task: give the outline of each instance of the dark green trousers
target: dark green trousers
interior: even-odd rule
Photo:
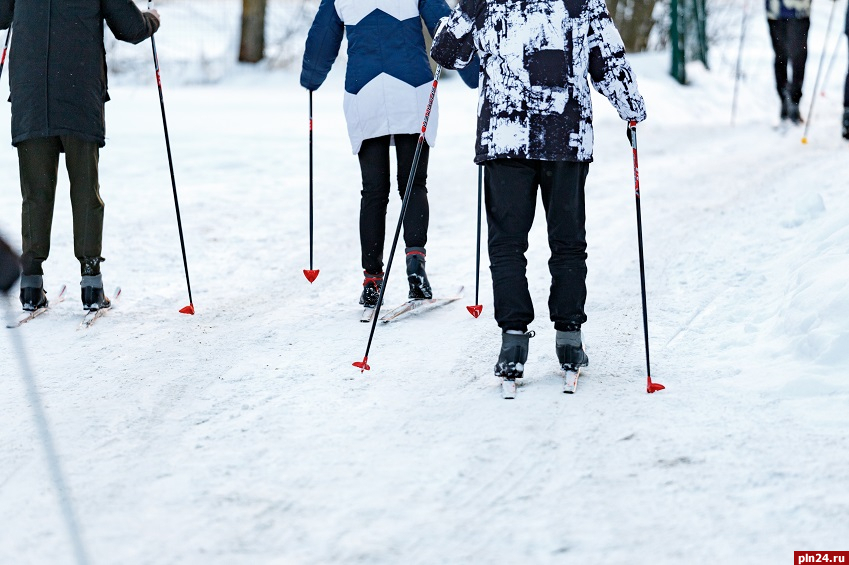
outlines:
[[[99,147],[96,142],[88,142],[72,136],[55,136],[25,140],[17,145],[22,197],[22,266],[24,275],[43,275],[42,263],[48,258],[60,153],[65,152],[65,160],[70,182],[70,196],[72,207],[75,256],[82,262],[84,258],[99,258],[101,254],[104,210],[104,204],[100,197],[98,177]]]

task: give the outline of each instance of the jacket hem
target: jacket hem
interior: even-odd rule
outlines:
[[[30,139],[47,137],[70,136],[76,137],[84,141],[97,143],[100,148],[105,147],[105,138],[100,136],[93,135],[67,129],[50,129],[50,130],[38,132],[29,132],[12,137],[12,145],[16,147],[21,143]]]

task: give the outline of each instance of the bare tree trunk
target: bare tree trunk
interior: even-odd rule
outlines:
[[[265,38],[264,34],[265,28],[265,19],[267,0],[243,0],[243,7],[241,31],[241,41],[240,46],[239,61],[244,62],[256,63],[264,57]]]
[[[656,0],[606,0],[609,12],[621,34],[627,52],[638,52],[644,50],[647,46],[649,35],[654,24],[652,15]]]

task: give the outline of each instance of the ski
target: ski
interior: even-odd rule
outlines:
[[[517,384],[516,379],[512,378],[508,378],[504,377],[506,378],[502,378],[502,395],[504,399],[515,399],[517,391]]]
[[[581,368],[579,367],[574,369],[565,369],[563,392],[567,394],[574,394],[576,391],[579,377],[581,373]]]
[[[121,288],[117,287],[114,291],[110,306],[107,308],[101,308],[97,310],[91,310],[86,313],[78,328],[79,329],[88,329],[109,310],[113,307],[121,295]]]
[[[17,318],[17,319],[14,323],[7,325],[7,328],[11,329],[19,327],[46,312],[50,307],[52,305],[58,304],[64,301],[67,287],[63,284],[55,298],[49,300],[47,305],[25,313]]]
[[[375,307],[364,307],[360,317],[360,322],[365,323],[370,323],[372,319],[375,312]]]
[[[440,298],[413,300],[409,300],[403,304],[391,310],[380,318],[381,323],[388,323],[415,312],[419,313],[432,310],[458,300],[462,297],[462,292],[464,287],[460,286],[457,290],[454,295],[444,298]]]

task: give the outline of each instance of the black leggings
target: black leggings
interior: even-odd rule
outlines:
[[[378,274],[383,272],[383,256],[386,214],[390,190],[390,135],[364,140],[358,154],[362,175],[362,183],[360,219],[360,232],[362,259],[362,267],[367,273]],[[414,180],[403,225],[406,247],[426,247],[429,219],[429,209],[426,184],[429,147],[424,142]],[[394,134],[397,164],[397,179],[400,196],[404,196],[419,136],[415,134]]]
[[[810,18],[768,20],[770,35],[775,54],[774,67],[776,86],[779,96],[783,98],[786,92],[794,103],[798,104],[801,99],[807,54],[807,37],[810,24]],[[787,72],[789,63],[792,70],[792,74],[789,82]]]

